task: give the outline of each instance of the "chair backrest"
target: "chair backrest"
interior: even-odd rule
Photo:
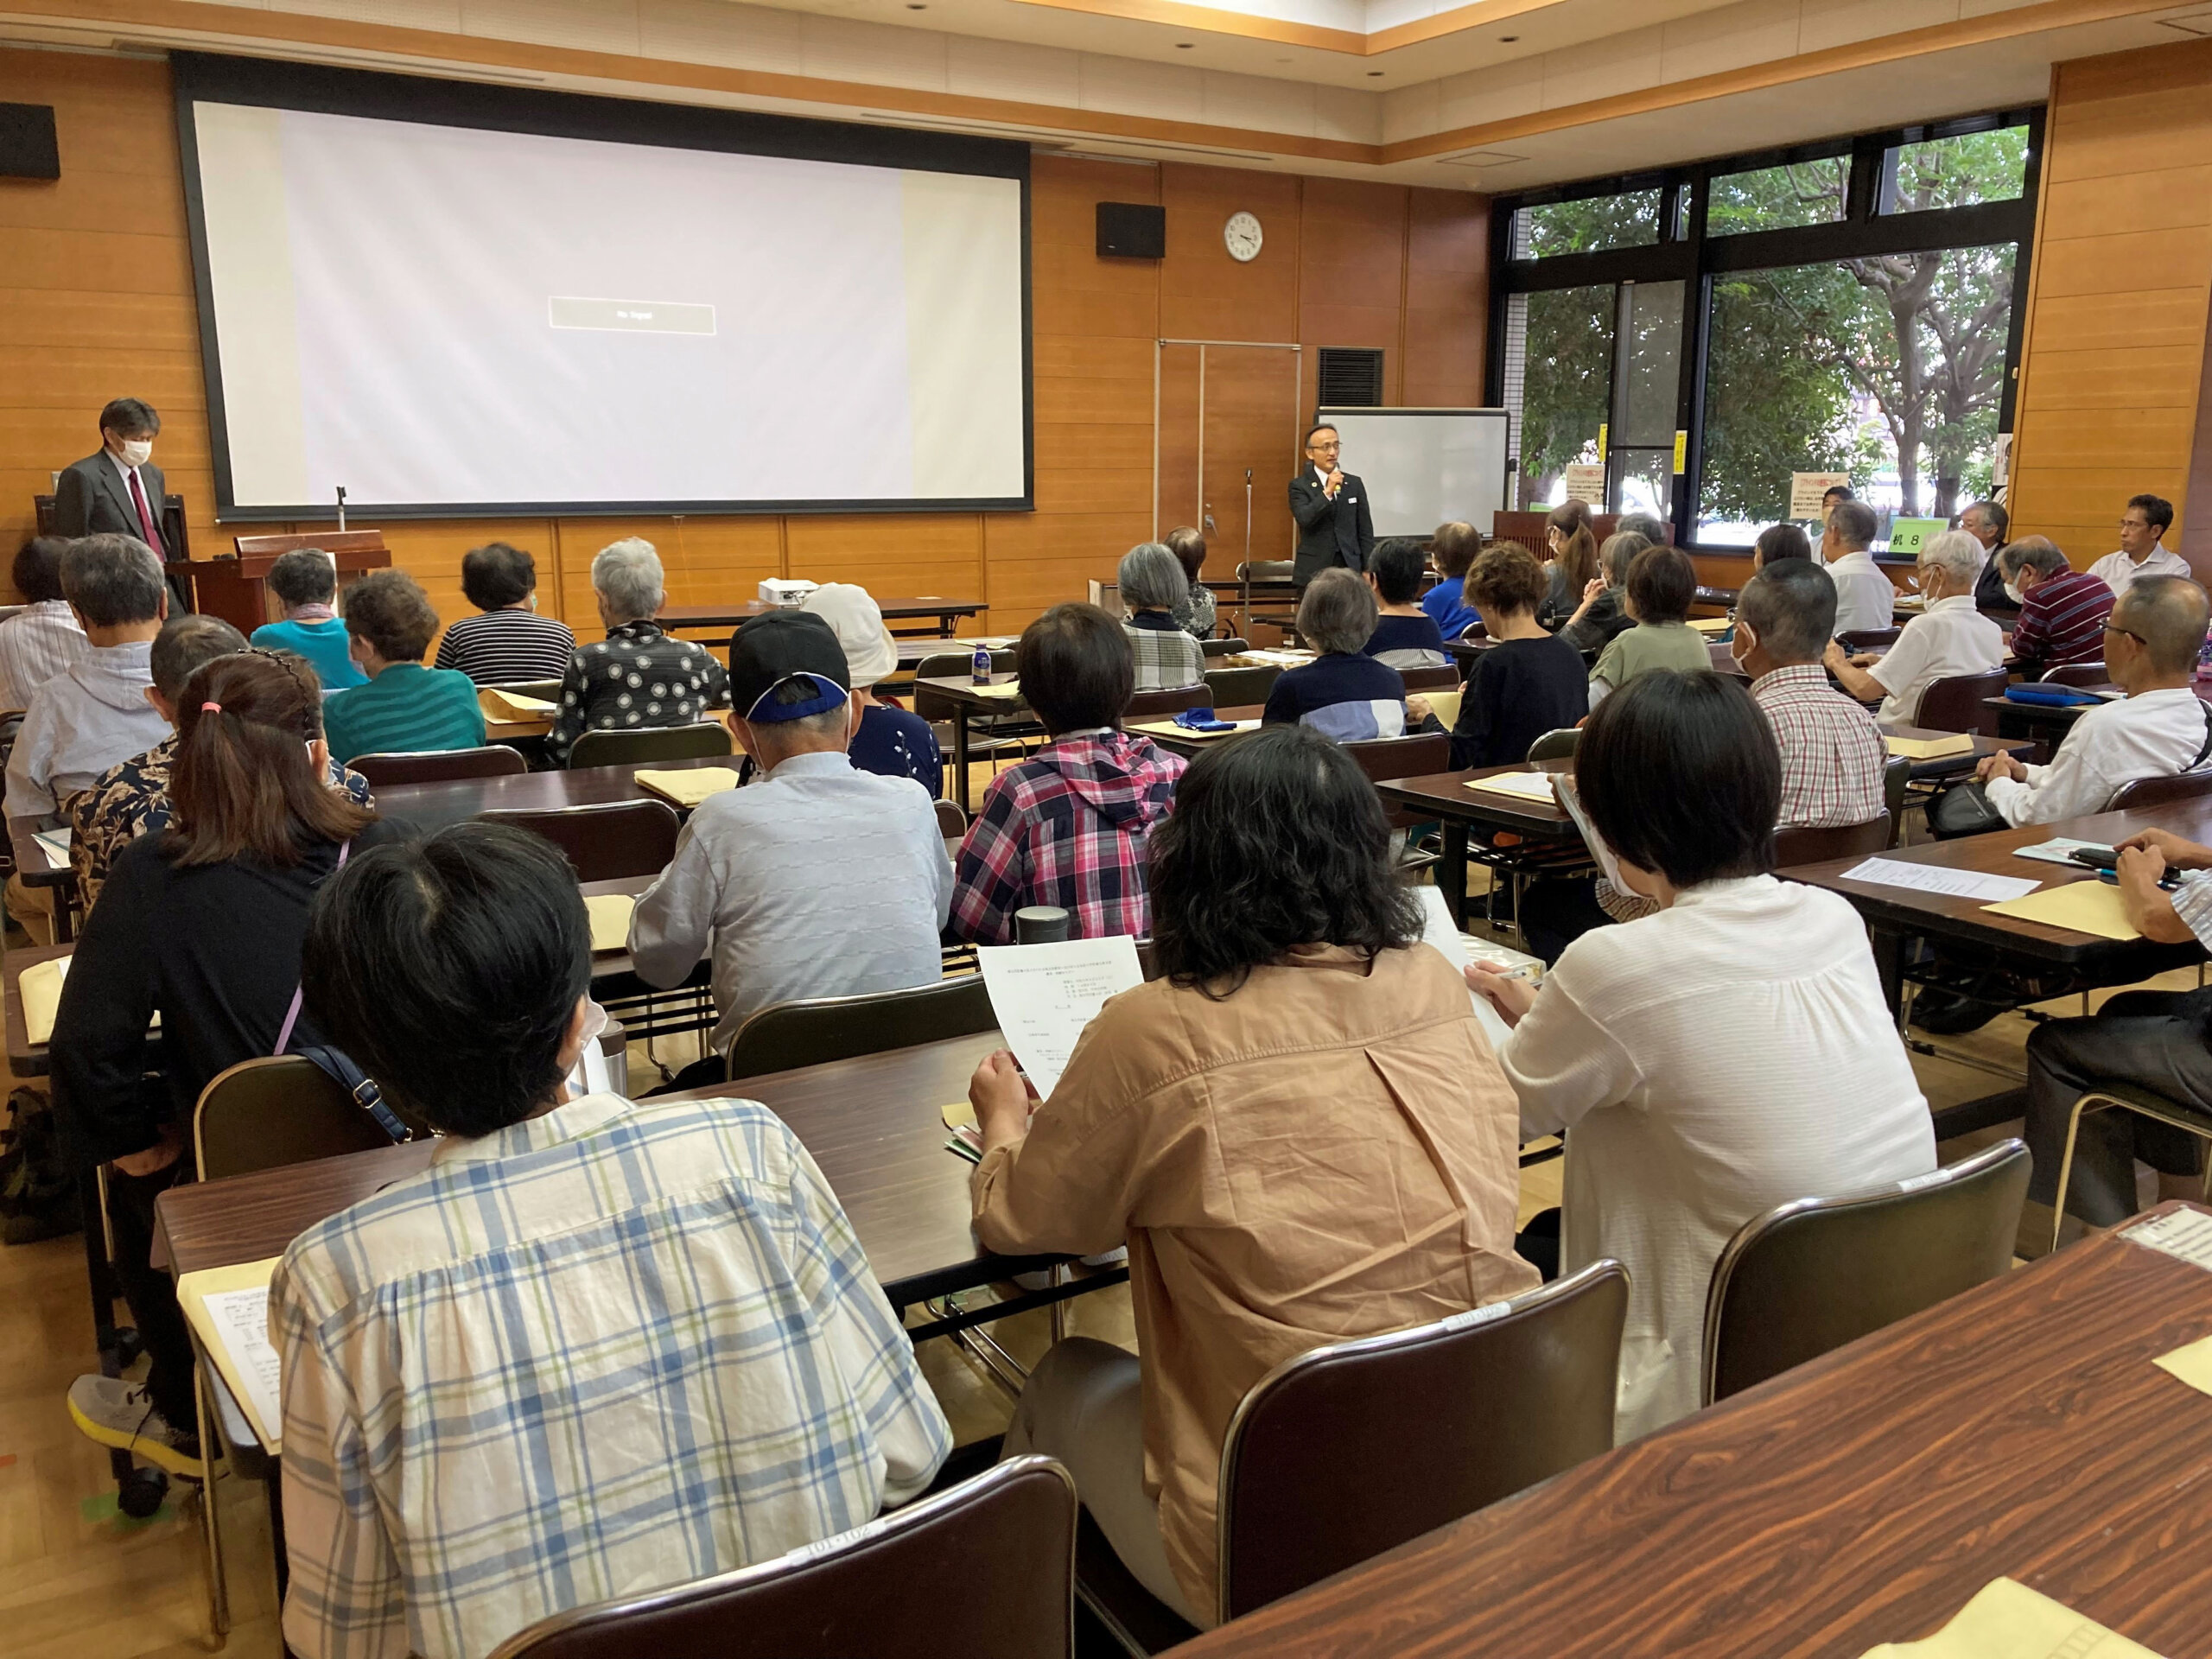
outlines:
[[[1203,656],[1210,658],[1238,653],[1251,649],[1249,640],[1240,637],[1218,638],[1201,640]]]
[[[1123,721],[1154,719],[1194,708],[1211,706],[1213,696],[1212,689],[1202,683],[1198,686],[1135,693],[1123,713]]]
[[[1236,578],[1240,581],[1285,581],[1293,579],[1296,563],[1292,560],[1255,560],[1238,563],[1235,569]]]
[[[348,765],[374,787],[517,774],[528,769],[519,751],[500,744],[478,747],[446,751],[390,752],[357,756]]]
[[[1575,756],[1580,734],[1579,728],[1556,728],[1542,734],[1532,742],[1526,757],[1529,762],[1569,760]]]
[[[313,1062],[296,1055],[249,1059],[221,1071],[200,1092],[194,1118],[194,1150],[200,1179],[210,1179],[390,1146],[390,1137],[341,1085]]]
[[[734,753],[730,730],[718,721],[705,721],[680,726],[617,730],[588,730],[579,736],[572,747],[569,765],[571,769],[620,765],[638,765],[676,760],[727,756]]]
[[[1410,693],[1434,690],[1457,690],[1464,682],[1456,665],[1448,663],[1436,667],[1404,669],[1400,671],[1406,690]]]
[[[658,874],[673,859],[680,823],[673,808],[657,799],[543,810],[518,809],[489,810],[479,815],[482,822],[503,823],[542,836],[561,848],[576,870],[580,883]]]
[[[1372,781],[1424,776],[1447,771],[1450,766],[1450,734],[1433,733],[1344,743],[1341,747],[1358,762]]]
[[[731,1039],[726,1055],[727,1077],[735,1079],[907,1047],[948,1037],[988,1033],[998,1024],[981,975],[970,975],[904,990],[788,1001],[762,1008],[747,1018]]]
[[[1628,1273],[1609,1258],[1522,1296],[1407,1331],[1318,1348],[1281,1363],[1250,1389],[1230,1421],[1223,1451],[1218,1500],[1219,1616],[1224,1620],[1251,1611],[1605,1452],[1612,1446],[1618,1352],[1628,1300]]]
[[[1217,709],[1263,704],[1282,670],[1273,664],[1248,666],[1207,669],[1204,677],[1214,705]]]
[[[1977,674],[1942,677],[1931,681],[1923,690],[1917,712],[1911,718],[1911,723],[1928,729],[1995,735],[1996,712],[1981,707],[1985,699],[2004,695],[2009,678],[2007,672],[2000,668]]]
[[[1026,1455],[812,1548],[704,1580],[556,1614],[502,1642],[492,1659],[1071,1659],[1077,1498],[1072,1479],[1058,1462]]]
[[[1718,1257],[1709,1287],[1704,1325],[1701,1397],[1706,1404],[1722,1399],[2008,1271],[2031,1161],[2023,1141],[2009,1138],[1942,1169],[1867,1192],[1783,1203],[1743,1224]]]
[[[2052,666],[2040,676],[2041,683],[2081,687],[2103,686],[2111,683],[2110,672],[2102,660],[2093,663],[2064,664]]]
[[[2139,809],[2169,804],[2212,796],[2212,772],[2202,772],[2167,777],[2136,779],[2122,786],[2108,803],[2106,810]]]
[[[1847,651],[1861,651],[1894,644],[1901,632],[1900,626],[1891,626],[1848,631],[1837,635],[1838,642]]]
[[[1856,854],[1871,854],[1884,850],[1891,844],[1892,819],[1886,810],[1874,818],[1853,825],[1818,828],[1794,827],[1776,831],[1776,868],[1784,868]]]
[[[492,683],[487,683],[480,689],[492,690],[544,701],[558,702],[563,691],[564,682],[556,679]]]
[[[1890,756],[1885,760],[1883,770],[1883,791],[1885,807],[1890,817],[1891,843],[1895,843],[1902,826],[1904,811],[1910,779],[1911,759],[1906,756]]]
[[[949,841],[963,839],[968,825],[968,815],[957,804],[948,799],[939,798],[933,803],[941,836]]]

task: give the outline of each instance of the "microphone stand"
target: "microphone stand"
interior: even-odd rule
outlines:
[[[337,529],[342,534],[346,529],[346,492],[343,485],[335,487],[337,507]]]
[[[1252,491],[1253,470],[1247,467],[1245,480],[1247,503],[1244,558],[1240,566],[1242,582],[1242,598],[1240,624],[1249,645],[1251,638],[1251,580],[1249,573],[1253,497]]]

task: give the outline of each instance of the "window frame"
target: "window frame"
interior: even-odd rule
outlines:
[[[2016,248],[1998,430],[2012,430],[2044,137],[2045,105],[2005,109],[1555,186],[1497,198],[1492,204],[1486,401],[1503,404],[1508,305],[1514,295],[1624,283],[1681,281],[1685,283],[1676,430],[1688,432],[1684,469],[1672,515],[1677,546],[1722,554],[1746,551],[1731,543],[1701,547],[1694,538],[1701,497],[1707,347],[1714,276],[1732,272],[2009,244]],[[1881,212],[1894,189],[1891,152],[1903,145],[2018,126],[2028,129],[2022,192],[2012,200],[1911,213]],[[1707,216],[1711,181],[1761,168],[1842,156],[1850,160],[1843,219],[1818,225],[1707,235]],[[1643,246],[1516,260],[1511,257],[1516,216],[1521,208],[1645,191],[1662,190],[1658,241]],[[1618,382],[1618,329],[1611,380]]]

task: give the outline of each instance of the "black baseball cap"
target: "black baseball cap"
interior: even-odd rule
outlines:
[[[844,654],[832,629],[818,617],[793,608],[771,612],[746,622],[732,637],[729,652],[729,678],[733,709],[740,716],[755,723],[780,722],[824,713],[843,705],[849,694],[849,677]],[[814,695],[795,702],[779,702],[772,696],[778,687],[792,679],[810,682]]]

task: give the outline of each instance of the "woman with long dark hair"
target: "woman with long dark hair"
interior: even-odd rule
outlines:
[[[1291,725],[1226,741],[1194,762],[1150,845],[1154,939],[1163,977],[1110,1000],[1081,1039],[1051,1100],[1035,1108],[1009,1054],[988,1058],[970,1086],[985,1152],[972,1184],[977,1235],[999,1252],[1097,1254],[1127,1242],[1141,1355],[1079,1338],[1051,1350],[1025,1389],[1005,1446],[1060,1457],[1122,1560],[1147,1588],[1202,1626],[1216,1622],[1215,1495],[1222,1443],[1236,1402],[1275,1363],[1319,1344],[1433,1320],[1530,1287],[1536,1274],[1510,1250],[1518,1189],[1516,1111],[1458,973],[1421,939],[1420,909],[1395,878],[1382,802],[1356,762],[1321,734]]]
[[[93,1375],[79,1377],[70,1391],[71,1414],[86,1434],[182,1473],[198,1474],[189,1345],[168,1274],[149,1267],[155,1197],[194,1173],[188,1129],[200,1090],[227,1066],[272,1053],[297,989],[309,901],[346,850],[391,838],[392,828],[331,786],[320,685],[308,664],[288,653],[252,650],[215,658],[191,675],[178,702],[169,829],[138,838],[118,855],[75,950],[50,1043],[56,1112],[79,1159],[106,1165],[117,1272],[153,1363],[143,1387]],[[148,1085],[148,1025],[159,1014],[162,1084]],[[323,1040],[303,1019],[291,1034],[295,1049]]]

